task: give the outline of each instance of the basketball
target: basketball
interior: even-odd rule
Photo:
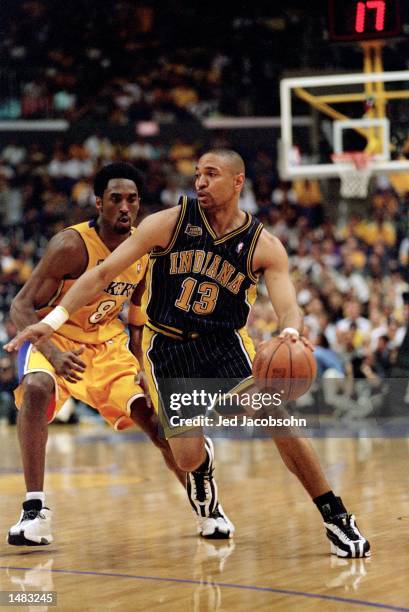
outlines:
[[[317,367],[313,352],[300,340],[293,341],[276,337],[263,344],[256,354],[253,364],[253,375],[257,382],[261,382],[264,388],[272,388],[281,394],[282,401],[296,400],[309,390],[316,376]]]

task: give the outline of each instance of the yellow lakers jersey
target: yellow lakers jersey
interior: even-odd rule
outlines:
[[[118,316],[124,304],[128,301],[139,282],[143,279],[148,261],[148,256],[144,256],[121,273],[115,280],[111,281],[101,294],[91,303],[83,307],[70,316],[69,320],[58,330],[59,334],[76,341],[88,344],[96,344],[105,342],[124,331],[124,325]],[[88,255],[88,261],[87,270],[91,269],[104,261],[109,256],[110,251],[100,238],[96,230],[94,220],[69,227],[79,233],[85,245]],[[59,304],[64,296],[75,281],[75,279],[64,279],[55,294],[44,308],[37,311],[41,317],[45,316],[52,308]]]

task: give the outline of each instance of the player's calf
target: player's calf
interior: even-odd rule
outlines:
[[[184,488],[186,485],[186,476],[184,471],[179,468],[175,460],[168,442],[165,438],[161,430],[160,423],[157,415],[154,411],[152,407],[148,407],[143,397],[133,403],[131,410],[131,418],[144,432],[155,446],[161,451],[163,458],[168,468],[173,471]]]

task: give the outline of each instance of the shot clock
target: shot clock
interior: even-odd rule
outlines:
[[[401,35],[400,0],[328,0],[329,14],[329,36],[332,41],[356,41],[382,39]]]

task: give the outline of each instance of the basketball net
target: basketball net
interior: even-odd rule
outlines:
[[[331,160],[339,166],[339,175],[341,183],[340,195],[345,198],[351,198],[364,199],[367,197],[369,184],[372,173],[372,169],[369,162],[374,158],[364,152],[349,152],[335,153],[331,155]]]

